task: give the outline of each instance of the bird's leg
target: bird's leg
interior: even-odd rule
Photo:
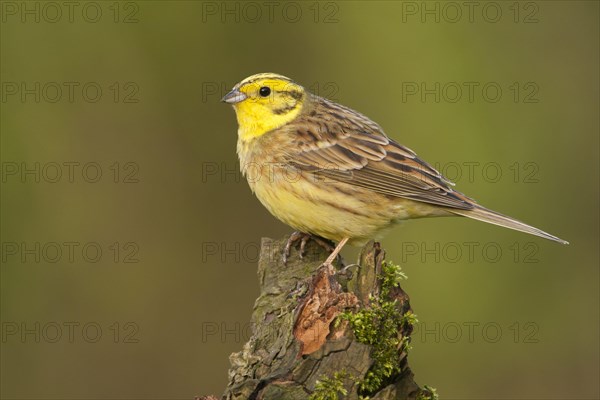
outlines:
[[[333,242],[331,242],[318,236],[312,236],[311,234],[310,239],[314,240],[315,242],[328,252],[330,252],[334,251],[335,247],[333,246]]]
[[[306,245],[309,240],[312,237],[309,235],[303,235],[301,239],[300,244],[299,257],[302,259],[306,253]]]
[[[286,265],[291,252],[291,248],[296,242],[302,238],[304,234],[300,232],[296,231],[292,233],[288,239],[284,248],[283,257],[283,264]]]
[[[297,231],[294,231],[290,236],[285,246],[283,254],[283,264],[286,265],[291,252],[291,248],[300,240],[300,250],[299,255],[301,259],[306,255],[306,245],[308,241],[312,239],[319,245],[329,252],[334,251],[334,246],[326,240],[317,236]]]
[[[323,264],[325,266],[329,269],[332,274],[334,272],[334,268],[332,264],[334,260],[335,260],[342,249],[349,239],[350,238],[345,238],[341,240],[333,251]]]

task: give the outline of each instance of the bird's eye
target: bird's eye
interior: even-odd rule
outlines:
[[[268,87],[264,86],[260,88],[259,91],[260,96],[265,97],[269,96],[271,92],[271,89]]]

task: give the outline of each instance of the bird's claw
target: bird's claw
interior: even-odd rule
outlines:
[[[283,264],[286,265],[291,252],[291,248],[293,244],[299,240],[302,235],[302,233],[296,231],[292,233],[288,239],[284,248],[283,257],[282,255],[283,260]]]
[[[291,253],[291,249],[299,240],[300,244],[299,255],[300,259],[303,259],[306,254],[306,246],[309,240],[312,240],[329,252],[331,252],[334,250],[334,246],[326,240],[317,236],[301,232],[295,231],[289,237],[284,248],[283,257],[283,262],[284,266],[287,265],[287,262]]]

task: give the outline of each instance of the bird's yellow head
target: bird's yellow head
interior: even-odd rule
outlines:
[[[248,77],[236,85],[221,101],[232,104],[235,110],[239,126],[239,138],[245,141],[249,141],[286,124],[294,119],[300,112],[306,101],[307,94],[303,87],[284,76],[272,73],[262,73]]]

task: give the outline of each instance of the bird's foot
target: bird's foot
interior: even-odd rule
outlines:
[[[352,272],[350,269],[354,267],[359,268],[361,267],[359,266],[361,265],[353,263],[355,264],[343,265],[342,267],[338,272],[337,270],[337,274],[342,276],[346,276],[350,278],[352,277]]]
[[[309,240],[313,240],[320,246],[329,252],[333,252],[335,249],[332,243],[326,239],[306,233],[295,231],[290,236],[286,243],[283,254],[283,262],[284,266],[286,265],[290,255],[292,247],[296,246],[299,241],[299,245],[300,243],[299,256],[302,260],[306,254],[306,245]]]

